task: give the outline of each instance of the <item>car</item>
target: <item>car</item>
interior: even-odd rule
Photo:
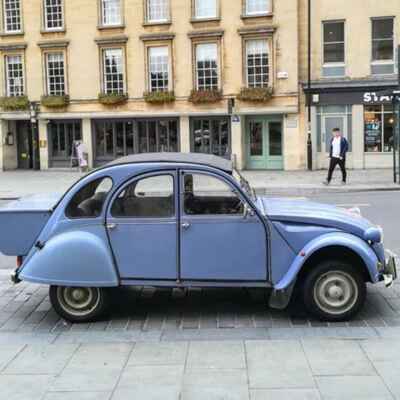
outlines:
[[[246,180],[233,166],[231,161],[211,155],[192,153],[147,153],[123,157],[93,171],[81,178],[60,198],[56,195],[34,195],[10,203],[0,209],[0,252],[17,257],[17,268],[11,278],[14,283],[26,281],[49,286],[51,304],[60,316],[72,322],[92,321],[104,316],[109,309],[109,289],[124,286],[147,286],[177,288],[200,287],[227,287],[262,288],[269,292],[269,307],[284,309],[291,300],[302,301],[307,310],[318,319],[329,321],[349,320],[361,309],[366,297],[366,284],[383,282],[389,287],[396,278],[396,259],[392,256],[386,257],[382,230],[361,216],[359,212],[299,199],[270,198],[257,195]]]

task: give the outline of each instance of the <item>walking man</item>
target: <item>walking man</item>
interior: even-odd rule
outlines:
[[[343,137],[341,130],[338,128],[333,128],[332,133],[333,137],[331,141],[330,152],[330,162],[328,174],[327,179],[324,183],[325,185],[329,185],[331,181],[333,172],[338,164],[340,168],[342,173],[342,184],[346,184],[347,177],[346,166],[346,154],[349,148],[349,145],[347,139]]]

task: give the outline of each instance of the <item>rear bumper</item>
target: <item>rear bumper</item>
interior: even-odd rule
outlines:
[[[17,284],[21,282],[21,280],[18,275],[18,269],[17,269],[11,274],[10,278],[12,283]]]
[[[397,261],[395,256],[391,255],[390,255],[388,259],[386,260],[384,269],[383,270],[382,275],[382,279],[387,287],[390,287],[397,278],[397,268],[399,263]]]

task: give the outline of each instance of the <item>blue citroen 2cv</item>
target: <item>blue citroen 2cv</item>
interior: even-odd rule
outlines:
[[[72,186],[60,199],[54,196],[33,196],[12,202],[0,209],[0,252],[17,257],[19,266],[12,275],[13,282],[27,281],[50,286],[50,301],[60,316],[71,321],[89,321],[99,317],[107,310],[109,288],[128,285],[166,287],[256,287],[270,289],[269,303],[271,307],[286,308],[295,290],[309,312],[320,319],[331,321],[347,320],[360,311],[366,296],[366,284],[382,281],[389,287],[396,277],[396,263],[393,257],[385,258],[381,230],[355,212],[303,200],[271,199],[257,196],[248,183],[232,166],[230,161],[210,155],[174,153],[134,155],[119,159],[86,175]]]

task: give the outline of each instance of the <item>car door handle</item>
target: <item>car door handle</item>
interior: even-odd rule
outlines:
[[[109,223],[108,225],[107,223],[107,228],[108,230],[112,230],[116,228],[117,226],[117,224],[115,223]]]
[[[186,230],[190,227],[190,223],[186,222],[183,222],[185,223],[181,223],[183,224],[181,225],[184,230]]]

